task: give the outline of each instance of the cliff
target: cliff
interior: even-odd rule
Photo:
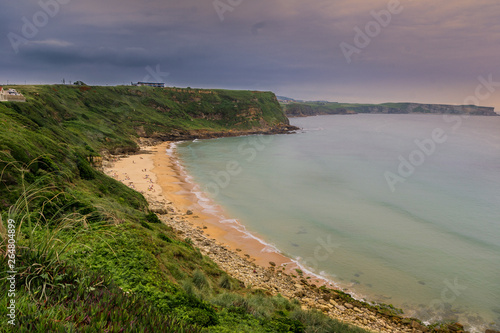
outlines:
[[[95,166],[111,153],[136,152],[139,148],[136,142],[141,137],[155,142],[164,138],[201,133],[205,136],[232,135],[240,133],[286,131],[288,122],[273,93],[216,90],[206,91],[157,89],[146,87],[15,86],[27,99],[26,103],[0,102],[0,268],[2,272],[15,271],[14,280],[0,279],[0,303],[0,315],[7,319],[0,322],[0,332],[22,331],[155,332],[222,332],[244,331],[253,332],[286,332],[312,325],[291,316],[291,310],[306,314],[299,306],[281,297],[272,297],[264,292],[244,287],[241,282],[231,277],[193,246],[193,241],[160,221],[142,194],[103,173]],[[321,322],[352,332],[365,333],[363,329],[356,329],[323,316]],[[257,316],[253,306],[243,307],[253,301],[266,316]],[[164,211],[165,218],[182,217],[178,212]]]
[[[175,138],[224,136],[241,134],[286,132],[291,128],[274,95],[266,92],[150,88],[146,87],[22,86],[17,88],[27,99],[26,103],[0,102],[0,271],[15,271],[15,285],[4,278],[0,280],[0,302],[9,306],[0,307],[0,315],[14,322],[18,331],[135,332],[310,332],[314,331],[356,333],[368,332],[315,312],[303,309],[299,302],[272,295],[270,290],[253,288],[230,276],[193,245],[205,241],[200,234],[188,234],[161,222],[142,194],[94,168],[112,153],[117,154],[138,151],[138,138],[156,141]],[[399,332],[429,332],[416,321],[397,317],[398,311],[390,306],[373,306],[354,300],[342,292],[318,288],[304,280],[298,289],[311,291],[311,307],[317,304],[324,311],[333,311],[334,304],[358,317],[358,307],[366,306],[366,317],[385,327],[384,320],[397,326]],[[249,268],[247,275],[268,286],[271,273],[295,281],[277,268]],[[167,209],[160,213],[177,228],[186,214]],[[12,331],[12,325],[5,319],[0,324],[0,332]],[[10,260],[13,243],[15,261]]]
[[[327,102],[306,102],[304,103],[291,103],[283,105],[284,110],[287,115],[293,117],[300,117],[318,115],[341,114],[373,113],[388,114],[408,114],[412,113],[433,114],[464,114],[490,116],[497,116],[493,107],[466,106],[452,105],[429,104],[407,103],[362,104],[331,103]]]
[[[101,87],[57,85],[53,86],[22,86],[14,87],[26,97],[27,103],[22,104],[4,103],[0,105],[2,112],[14,115],[16,119],[26,119],[26,123],[33,129],[65,129],[77,134],[82,142],[97,150],[104,149],[117,153],[138,149],[134,142],[137,137],[156,138],[183,138],[220,135],[234,135],[234,132],[285,132],[288,127],[288,120],[281,109],[274,94],[270,92],[186,89],[162,89],[146,87]]]

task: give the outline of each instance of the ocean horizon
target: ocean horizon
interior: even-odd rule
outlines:
[[[288,135],[235,137],[179,143],[176,150],[184,168],[199,186],[198,196],[208,211],[211,203],[224,207],[224,222],[244,226],[251,235],[270,245],[268,251],[278,251],[295,260],[306,269],[333,282],[340,288],[360,299],[393,305],[426,322],[457,320],[474,332],[500,328],[500,134],[500,117],[469,117],[454,115],[351,115],[347,116],[321,116],[291,119],[292,124],[303,129],[296,134]]]

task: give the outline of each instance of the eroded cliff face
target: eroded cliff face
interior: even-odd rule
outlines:
[[[284,106],[285,113],[289,116],[294,117],[298,117],[318,115],[339,114],[373,113],[388,114],[407,114],[411,113],[434,114],[461,114],[491,116],[497,116],[493,107],[465,106],[450,105],[430,104],[406,103],[395,103],[375,104],[371,105],[367,104],[354,104],[332,103],[309,103],[291,103]]]
[[[141,129],[140,136],[164,140],[187,140],[197,138],[211,138],[252,134],[272,134],[287,133],[298,128],[289,125],[289,121],[280,106],[275,95],[271,92],[212,90],[198,89],[166,88],[164,91],[165,99],[155,99],[148,102],[148,106],[168,116],[174,113],[183,112],[195,126],[186,126],[173,129],[167,132],[163,131],[155,131],[151,134]],[[203,128],[194,124],[203,122]]]
[[[146,105],[169,116],[173,114],[180,116],[186,115],[192,120],[202,120],[212,122],[216,125],[233,129],[240,129],[253,130],[290,124],[280,107],[275,95],[270,92],[217,90],[182,88],[167,88],[155,91],[157,98],[149,98],[151,93],[129,88],[128,93],[146,98]]]
[[[142,138],[154,140],[180,140],[264,133],[286,133],[293,129],[273,93],[269,92],[214,90],[120,86],[113,87],[53,85],[21,86],[16,87],[27,99],[26,103],[14,103],[8,102],[0,104],[0,114],[11,115],[12,126],[24,127],[36,132],[43,130],[48,139],[81,148],[80,154],[85,157],[96,152],[107,151],[113,154],[131,153],[138,150],[137,139]],[[18,147],[7,138],[0,142],[0,150],[12,150],[13,146]],[[21,157],[23,149],[18,148]]]

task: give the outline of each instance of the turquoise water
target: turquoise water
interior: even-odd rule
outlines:
[[[424,320],[460,320],[474,330],[500,327],[500,117],[459,117],[428,115],[354,115],[350,116],[326,116],[292,119],[292,124],[304,128],[300,133],[291,135],[258,136],[204,140],[179,144],[177,150],[184,166],[208,197],[224,207],[228,216],[236,219],[250,231],[314,272],[328,278],[360,298],[392,304]]]

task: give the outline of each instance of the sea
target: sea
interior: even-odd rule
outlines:
[[[474,332],[483,332],[487,328],[500,330],[500,117],[413,114],[409,115],[359,114],[291,118],[291,124],[302,128],[294,134],[235,137],[184,142],[177,145],[176,152],[184,169],[197,184],[198,196],[206,206],[208,202],[224,207],[224,218],[236,219],[250,233],[310,271],[331,281],[338,287],[365,301],[389,304],[404,311],[405,315],[416,317],[428,323],[458,321]]]

